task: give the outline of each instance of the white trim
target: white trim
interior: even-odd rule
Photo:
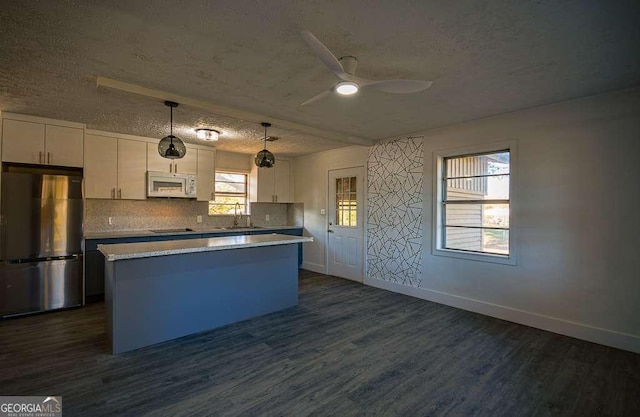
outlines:
[[[183,104],[183,105],[200,109],[210,113],[229,117],[251,123],[259,123],[266,120],[280,128],[300,133],[333,140],[347,144],[354,144],[367,146],[371,145],[372,141],[366,138],[337,131],[328,130],[327,128],[319,128],[290,121],[266,116],[237,108],[231,107],[168,92],[149,88],[101,76],[96,76],[96,86],[99,88],[108,88],[157,99],[162,100],[168,100]]]
[[[37,123],[53,125],[58,126],[76,128],[81,129],[85,129],[86,125],[82,123],[52,119],[35,116],[4,112],[2,114],[2,118],[5,119]]]
[[[432,213],[431,254],[435,256],[444,256],[468,260],[511,265],[517,265],[517,244],[518,240],[517,229],[517,183],[518,177],[517,140],[510,140],[463,147],[437,150],[432,153]],[[509,256],[494,254],[476,253],[440,248],[441,237],[441,190],[443,157],[496,151],[508,149],[510,154],[510,177],[509,190],[510,212],[509,241]]]
[[[114,138],[118,138],[132,140],[149,143],[157,144],[161,138],[153,138],[121,133],[104,131],[91,129],[86,129],[84,134],[88,134],[96,136],[104,136]],[[200,149],[208,151],[216,151],[216,147],[198,144],[194,144],[189,142],[185,142],[185,146],[189,149]],[[215,164],[215,158],[214,160],[214,166]]]
[[[370,278],[365,280],[364,284],[374,287],[469,311],[556,333],[583,340],[633,352],[640,353],[640,336],[592,326],[585,324],[535,313],[464,297],[428,289],[412,287]]]
[[[303,261],[303,262],[300,268],[303,269],[322,274],[326,275],[327,273],[326,269],[326,265],[324,265]]]

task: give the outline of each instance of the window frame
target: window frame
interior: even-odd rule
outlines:
[[[209,214],[209,207],[212,203],[216,205],[216,200],[219,195],[234,196],[240,196],[243,194],[237,193],[219,193],[215,191],[216,177],[215,179],[216,174],[221,173],[239,175],[244,175],[245,179],[245,191],[244,195],[245,199],[245,203],[244,205],[245,209],[242,213],[242,215],[249,215],[249,205],[250,201],[249,194],[249,187],[250,175],[248,172],[223,169],[214,171],[214,200],[209,201],[208,212],[208,216],[233,216],[233,214],[227,214],[219,213]]]
[[[432,248],[432,255],[449,257],[469,260],[502,264],[511,265],[517,265],[517,230],[516,226],[517,206],[517,175],[518,170],[517,155],[517,142],[512,140],[471,146],[433,151],[433,183]],[[502,151],[508,151],[510,160],[509,187],[509,254],[505,255],[461,250],[442,247],[444,242],[445,213],[443,201],[445,187],[443,183],[445,164],[445,158],[468,156],[476,154],[496,153]]]

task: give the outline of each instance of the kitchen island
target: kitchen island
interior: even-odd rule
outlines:
[[[111,341],[112,353],[117,354],[288,308],[297,305],[298,284],[297,275],[297,243],[311,242],[313,238],[276,234],[231,236],[214,238],[99,245],[98,248],[105,258],[105,302],[107,333]]]

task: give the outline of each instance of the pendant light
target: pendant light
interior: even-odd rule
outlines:
[[[266,149],[267,135],[267,128],[271,126],[271,124],[267,122],[262,122],[261,124],[264,128],[264,148],[262,151],[258,152],[255,158],[255,163],[258,167],[265,168],[272,168],[275,164],[275,158],[273,154]]]
[[[186,153],[186,147],[181,139],[173,135],[173,121],[172,117],[173,109],[179,104],[171,101],[164,101],[166,106],[170,107],[170,135],[161,139],[158,145],[158,151],[161,157],[172,159],[179,159],[184,157]]]

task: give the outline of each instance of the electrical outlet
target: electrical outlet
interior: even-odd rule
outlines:
[[[271,215],[267,214],[265,216],[265,221],[269,222],[270,220],[270,216]]]
[[[326,211],[323,207],[321,210],[320,208],[320,215],[324,216],[325,214],[326,216]]]
[[[113,217],[109,216],[108,219],[108,223],[109,225],[113,225]]]
[[[202,223],[202,215],[197,215],[197,223]]]

